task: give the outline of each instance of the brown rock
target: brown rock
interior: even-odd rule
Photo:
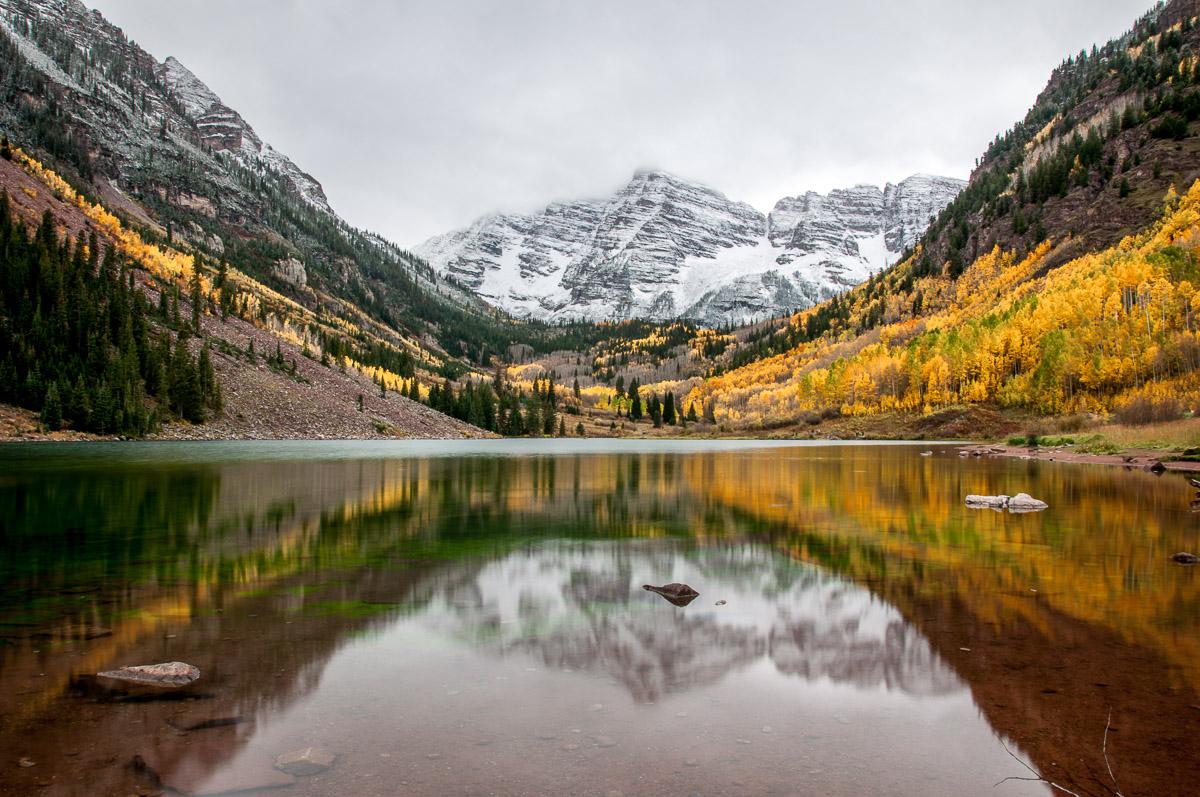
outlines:
[[[170,662],[150,665],[138,665],[97,673],[98,677],[151,686],[171,688],[185,686],[199,679],[200,671],[196,666],[180,662]]]

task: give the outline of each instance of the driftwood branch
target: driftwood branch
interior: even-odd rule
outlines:
[[[1006,753],[1031,773],[1033,777],[1021,776],[1009,776],[994,784],[997,786],[1008,781],[1039,782],[1055,790],[1074,797],[1085,797],[1079,793],[1047,779],[1032,765],[1015,754],[1001,738],[1000,743]],[[1102,754],[1109,777],[1113,784],[1112,790],[1105,786],[1106,790],[1111,791],[1118,797],[1125,797],[1114,774],[1107,752],[1107,740],[1111,725],[1111,706],[1108,712],[1102,743]]]
[[[1111,723],[1111,708],[1110,706],[1106,723],[1102,745],[1102,753],[1110,779],[1113,781],[1117,797],[1124,797],[1113,771],[1107,753],[1107,739]]]

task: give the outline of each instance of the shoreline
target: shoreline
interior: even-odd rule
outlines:
[[[1123,467],[1132,470],[1148,470],[1156,463],[1161,464],[1165,470],[1183,473],[1200,473],[1200,462],[1170,459],[1174,453],[1145,448],[1130,448],[1115,454],[1096,454],[1072,451],[1070,446],[1063,446],[1044,448],[1033,448],[1003,444],[972,443],[959,446],[959,452],[966,452],[965,456],[986,456],[1078,464],[1091,464]]]

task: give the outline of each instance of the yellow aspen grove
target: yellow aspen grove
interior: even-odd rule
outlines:
[[[890,290],[889,309],[923,305],[922,318],[900,316],[872,330],[860,322],[872,305],[861,287],[838,300],[851,308],[848,321],[785,353],[753,362],[702,382],[683,401],[701,406],[713,401],[716,418],[749,426],[790,422],[807,412],[831,409],[850,416],[896,410],[927,411],[958,403],[990,403],[1046,413],[1108,411],[1134,400],[1170,395],[1187,407],[1200,406],[1200,347],[1197,343],[1196,286],[1200,277],[1200,185],[1198,181],[1183,196],[1168,190],[1159,222],[1104,251],[1083,255],[1046,271],[1054,242],[1044,241],[1022,257],[994,248],[969,265],[956,282],[940,276],[909,280],[906,291]],[[909,260],[883,279],[900,283],[913,263]],[[819,311],[816,307],[792,318],[794,328]]]

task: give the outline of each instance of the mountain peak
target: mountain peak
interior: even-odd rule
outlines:
[[[487,300],[519,316],[552,320],[565,318],[602,319],[642,317],[658,320],[685,317],[712,324],[761,318],[814,304],[854,285],[889,264],[924,230],[929,218],[954,197],[962,183],[948,178],[917,180],[900,191],[865,185],[818,194],[811,192],[779,201],[770,217],[703,184],[657,169],[639,168],[626,186],[604,201],[554,203],[535,215],[498,214],[481,218],[467,228],[431,238],[415,249],[437,270],[452,275]]]
[[[158,69],[159,77],[166,86],[168,91],[181,105],[191,119],[196,120],[208,113],[213,106],[222,104],[218,95],[214,92],[189,69],[173,56],[168,56]]]

